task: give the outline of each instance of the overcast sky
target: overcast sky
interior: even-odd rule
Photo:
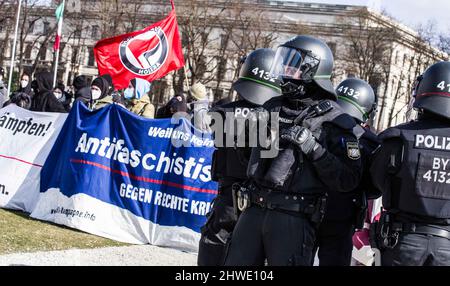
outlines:
[[[292,0],[294,1],[338,4],[361,5],[365,5],[377,9],[385,9],[390,14],[404,24],[413,28],[422,23],[425,24],[430,20],[436,22],[436,26],[441,32],[450,33],[450,0]]]

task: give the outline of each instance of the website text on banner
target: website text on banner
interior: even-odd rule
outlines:
[[[0,208],[4,208],[20,210],[27,212],[31,212],[35,205],[39,196],[40,173],[42,168],[61,129],[67,116],[66,114],[50,113],[43,113],[31,112],[12,104],[0,110]]]
[[[183,119],[173,125],[170,120],[149,120],[138,117],[118,105],[112,105],[91,113],[84,105],[78,103],[72,110],[42,171],[40,199],[32,217],[57,223],[116,240],[131,243],[160,245],[193,251],[197,250],[201,227],[205,222],[207,213],[210,209],[212,201],[217,194],[217,184],[211,181],[211,162],[214,144],[209,133],[199,137],[191,132],[192,127],[189,121]],[[191,148],[184,143],[191,143]]]

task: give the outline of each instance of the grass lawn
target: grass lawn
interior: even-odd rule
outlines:
[[[71,249],[75,248],[80,249],[95,248],[115,246],[125,246],[126,244],[99,237],[65,227],[49,223],[39,221],[29,218],[27,214],[20,212],[6,210],[0,209],[0,255],[21,252],[27,252],[46,251]]]

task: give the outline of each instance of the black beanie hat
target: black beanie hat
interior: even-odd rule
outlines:
[[[74,85],[75,89],[79,90],[83,88],[88,86],[88,83],[86,77],[83,75],[76,77],[73,82],[73,87]]]
[[[108,95],[109,95],[109,89],[110,87],[108,83],[105,78],[99,77],[95,79],[94,79],[91,85],[99,87],[101,91],[102,92],[101,97],[102,98]]]

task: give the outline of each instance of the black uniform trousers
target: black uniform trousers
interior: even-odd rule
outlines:
[[[412,233],[400,233],[398,244],[392,249],[385,249],[381,251],[382,265],[385,266],[450,266],[450,240],[436,236]]]
[[[212,210],[208,215],[208,220],[201,230],[201,237],[199,245],[198,262],[197,260],[198,266],[222,266],[224,262],[225,251],[227,243],[235,227],[237,218],[235,217],[232,197],[231,186],[219,190],[219,195],[215,198]]]
[[[314,226],[306,216],[299,214],[294,214],[261,208],[257,206],[252,206],[244,211],[240,217],[232,236],[225,264],[227,266],[264,266],[266,258],[269,266],[311,266],[316,230]],[[239,242],[235,244],[232,242]]]
[[[321,223],[317,236],[314,253],[317,253],[318,248],[318,255],[320,266],[350,266],[351,262],[353,246],[353,236],[355,232],[354,225],[354,220],[335,221],[327,220]]]

